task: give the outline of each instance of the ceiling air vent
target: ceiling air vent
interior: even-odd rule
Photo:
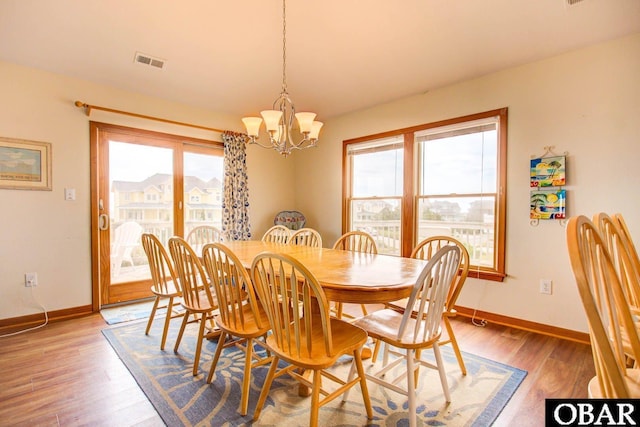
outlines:
[[[163,69],[166,61],[162,59],[138,52],[136,52],[134,62],[145,65],[151,66],[159,69]]]

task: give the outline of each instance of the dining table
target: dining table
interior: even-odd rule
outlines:
[[[370,304],[391,302],[408,297],[427,261],[384,254],[369,254],[342,250],[250,240],[246,241],[227,241],[222,243],[235,253],[245,268],[250,269],[254,258],[260,253],[265,252],[284,253],[296,258],[314,275],[322,287],[328,300],[345,303]]]
[[[255,258],[260,253],[267,252],[288,254],[303,264],[316,278],[322,287],[326,297],[330,301],[345,303],[367,304],[386,303],[408,297],[422,271],[428,262],[424,260],[381,254],[373,254],[342,250],[269,242],[258,240],[226,241],[221,243],[232,250],[246,269],[250,269]],[[309,388],[301,384],[298,391],[301,396],[307,396],[311,393]],[[372,356],[372,350],[365,346],[362,353],[363,360]]]

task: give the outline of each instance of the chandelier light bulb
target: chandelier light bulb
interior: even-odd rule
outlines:
[[[246,117],[242,119],[242,120],[246,128],[248,136],[253,137],[258,137],[261,124],[264,119],[257,117]]]

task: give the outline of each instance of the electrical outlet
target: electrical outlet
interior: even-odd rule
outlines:
[[[65,200],[69,201],[73,201],[76,200],[76,192],[75,188],[65,188],[64,190],[64,194]]]
[[[37,273],[33,272],[35,273],[25,273],[25,287],[33,287],[37,286]]]
[[[549,295],[552,294],[552,280],[550,279],[540,279],[540,293]]]

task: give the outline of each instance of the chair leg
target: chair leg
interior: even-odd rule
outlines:
[[[279,357],[275,356],[271,363],[271,365],[268,372],[258,401],[255,408],[254,413],[253,420],[257,421],[261,412],[263,406],[270,389],[273,380],[279,363]]]
[[[382,366],[384,367],[388,365],[389,364],[389,360],[390,344],[385,342],[385,346],[383,356],[383,362]]]
[[[341,320],[343,311],[343,306],[341,302],[337,302],[336,305],[336,317]]]
[[[362,363],[361,354],[361,350],[354,350],[354,363],[360,377],[360,383],[361,391],[363,399],[367,413],[367,418],[372,419],[373,417],[370,399],[365,373]],[[351,371],[354,369],[352,365]],[[351,373],[350,374],[352,379]]]
[[[351,382],[355,374],[357,366],[356,367],[355,361],[355,357],[354,359],[354,363],[352,363],[348,376],[346,383],[347,381],[347,383]],[[348,396],[350,392],[351,388],[347,388],[343,394],[342,401],[345,402],[348,400]]]
[[[371,362],[373,365],[376,361],[378,357],[381,344],[381,341],[379,340],[375,340],[375,343],[373,353],[371,358]]]
[[[420,363],[415,364],[414,377],[414,385],[417,389],[418,385],[419,375]],[[416,360],[420,360],[421,356],[421,350],[423,349],[416,349],[415,352],[415,356]]]
[[[359,304],[361,305],[361,309],[364,316],[368,315],[368,310],[367,312],[366,305],[364,304]]]
[[[219,338],[218,343],[216,347],[216,351],[210,367],[210,369],[207,378],[207,383],[211,383],[215,369],[223,348],[224,347],[224,343],[226,339],[226,332],[221,330],[221,334]],[[247,414],[242,414],[245,415]]]
[[[145,335],[148,335],[153,322],[160,298],[159,296],[156,296],[155,299],[148,321],[145,332]]]
[[[199,362],[202,347],[202,343],[204,339],[204,332],[206,324],[206,314],[202,312],[201,317],[199,324],[199,331],[194,355],[193,376],[196,376],[198,372]]]
[[[320,403],[321,374],[321,370],[315,370],[313,373],[313,383],[310,416],[310,427],[318,427],[318,415]]]
[[[415,350],[406,349],[406,354],[407,376],[407,390],[409,415],[409,423],[410,427],[416,427],[417,423],[416,406],[416,389],[414,379],[415,377],[414,372]]]
[[[172,315],[172,310],[174,301],[174,297],[169,297],[169,299],[167,307],[167,311],[164,324],[163,333],[161,341],[161,350],[164,350],[168,333],[169,326]],[[154,316],[156,303],[152,312]],[[148,328],[151,324],[149,322]]]
[[[467,374],[466,366],[462,357],[461,352],[454,334],[453,329],[451,325],[448,317],[444,317],[444,322],[448,335],[459,365],[463,375]]]
[[[240,412],[243,417],[247,414],[249,393],[251,375],[253,351],[253,339],[248,338],[246,343],[246,347],[245,362],[243,383],[242,388],[241,403]],[[221,346],[219,341],[219,346]]]
[[[177,352],[186,326],[187,325],[190,314],[189,312],[185,312],[177,338],[174,347],[174,352]]]
[[[451,398],[443,362],[440,350],[438,343],[434,343],[433,348],[437,366],[445,397],[447,403],[451,402]]]

